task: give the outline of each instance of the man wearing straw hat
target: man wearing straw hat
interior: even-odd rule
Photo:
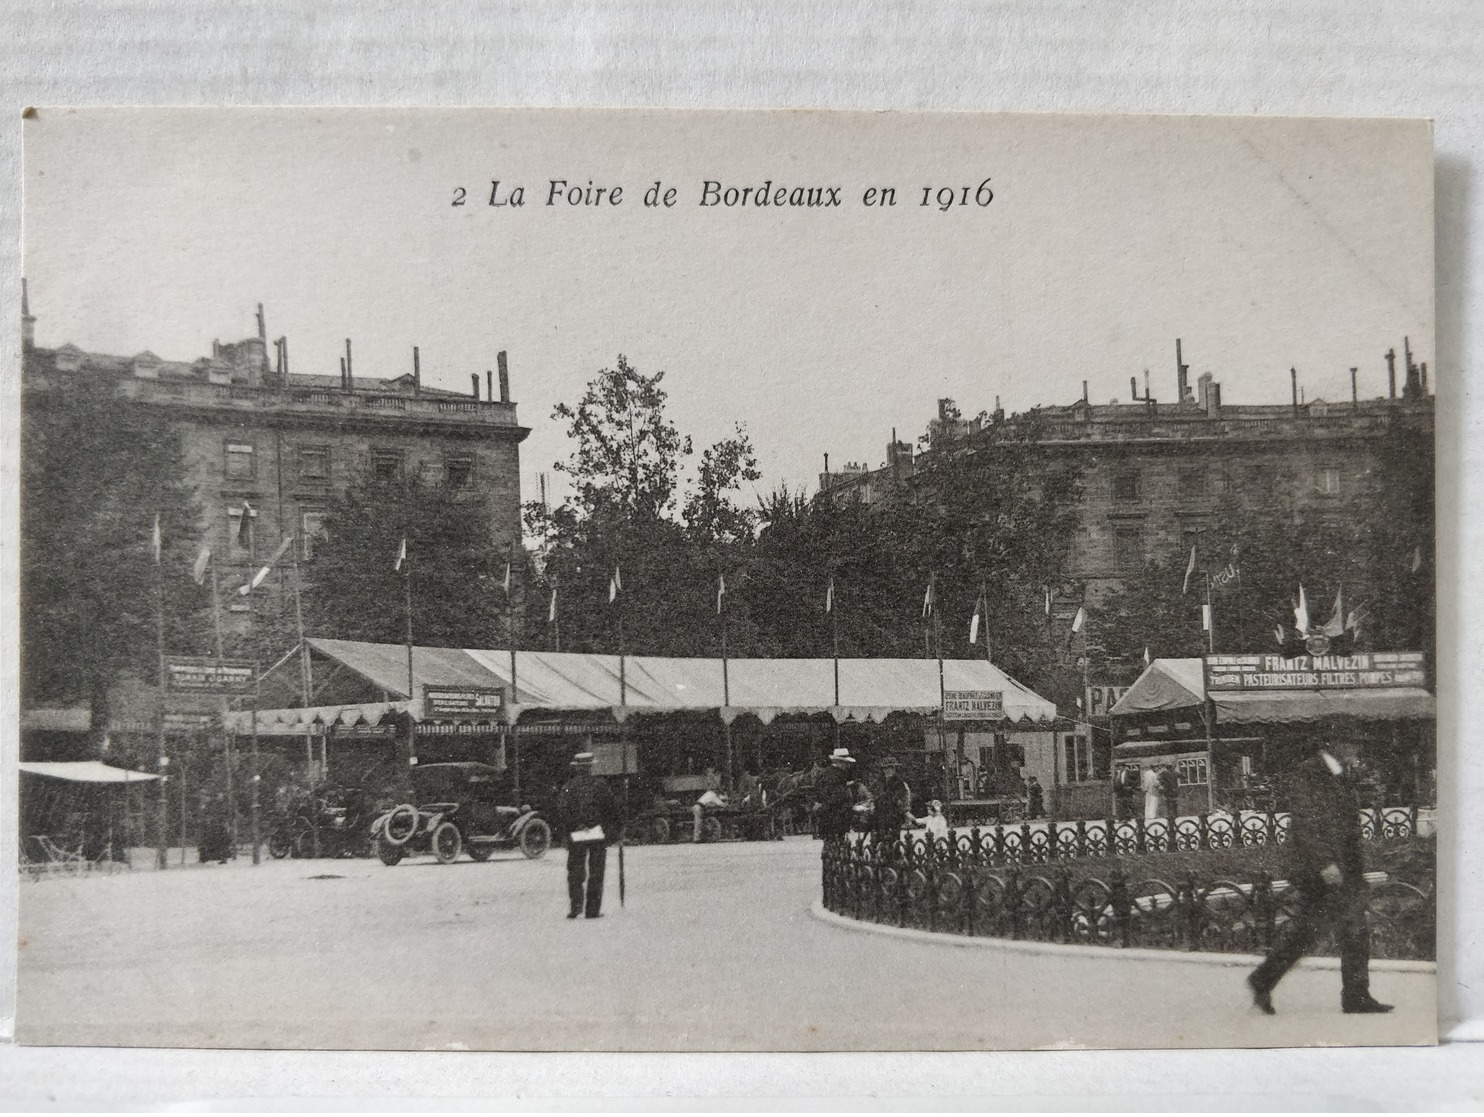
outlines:
[[[829,758],[831,764],[816,780],[813,790],[816,805],[816,831],[825,842],[844,839],[854,823],[853,802],[850,777],[855,760],[844,747],[834,749]]]
[[[567,845],[567,877],[569,896],[568,920],[583,915],[589,919],[600,919],[607,846],[617,840],[621,832],[622,820],[616,800],[604,782],[593,775],[594,757],[591,752],[580,752],[571,761],[571,776],[559,793],[557,813]]]

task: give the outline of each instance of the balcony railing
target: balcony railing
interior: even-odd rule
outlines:
[[[515,403],[434,396],[412,397],[398,394],[311,388],[283,389],[189,382],[160,382],[133,378],[119,383],[119,396],[140,403],[158,402],[176,406],[192,406],[268,412],[331,410],[342,416],[355,414],[415,416],[505,426],[517,425]]]

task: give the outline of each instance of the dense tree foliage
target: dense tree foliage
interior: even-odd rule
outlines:
[[[83,701],[92,705],[95,725],[107,725],[108,691],[126,674],[153,681],[157,676],[157,584],[162,591],[167,648],[199,646],[208,600],[192,581],[189,572],[200,541],[199,512],[185,483],[180,438],[166,421],[120,404],[108,392],[52,392],[30,399],[23,417],[21,467],[21,624],[23,701],[28,705]],[[158,569],[152,552],[155,516],[159,515],[162,553]]]

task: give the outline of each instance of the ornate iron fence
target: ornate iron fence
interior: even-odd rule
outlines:
[[[1287,812],[1221,812],[1172,818],[1097,819],[1070,821],[1042,820],[950,830],[947,838],[936,841],[946,857],[970,857],[975,863],[995,865],[1043,864],[1059,860],[1284,844],[1287,839],[1289,816]],[[1367,840],[1400,840],[1418,833],[1418,807],[1367,808],[1361,815],[1362,836]]]
[[[1297,896],[1288,883],[1257,872],[1243,880],[1152,877],[1134,880],[1116,866],[1105,878],[1075,875],[1068,867],[1053,865],[1049,841],[1035,847],[1045,854],[1038,863],[1001,865],[990,860],[996,853],[979,832],[952,842],[903,841],[879,847],[868,842],[829,841],[823,849],[823,903],[830,911],[859,920],[970,936],[1124,947],[1151,947],[1191,951],[1263,953],[1290,916]],[[1429,960],[1435,957],[1435,901],[1431,892],[1397,881],[1382,881],[1371,886],[1367,899],[1374,957]],[[1335,952],[1328,936],[1314,948],[1314,954]]]

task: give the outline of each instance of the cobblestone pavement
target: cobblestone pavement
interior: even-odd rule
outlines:
[[[1399,1008],[1388,1017],[1341,1016],[1337,971],[1299,968],[1277,990],[1278,1017],[1262,1017],[1251,1008],[1240,968],[1059,952],[1044,955],[926,942],[842,929],[809,914],[818,892],[818,843],[795,838],[786,842],[638,847],[627,852],[628,904],[618,905],[616,859],[611,855],[604,919],[567,921],[562,850],[533,863],[513,855],[443,867],[423,857],[390,869],[373,860],[250,862],[21,882],[17,1037],[24,1043],[109,1045],[674,1050],[982,1049],[1099,1046],[1254,1046],[1427,1043],[1436,1034],[1432,976],[1378,972],[1372,991]]]

